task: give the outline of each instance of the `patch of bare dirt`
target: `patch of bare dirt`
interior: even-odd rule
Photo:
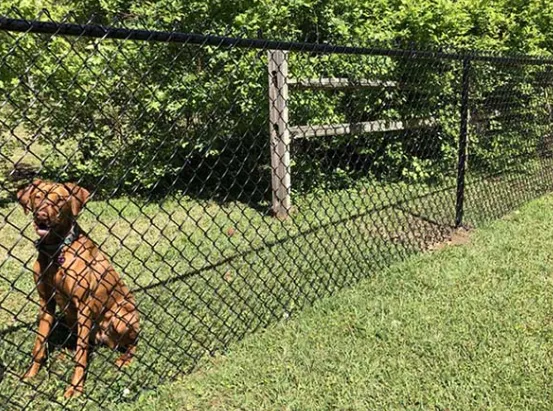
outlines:
[[[421,251],[432,249],[438,244],[461,241],[459,237],[461,234],[452,226],[439,221],[434,221],[422,215],[419,215],[405,210],[392,209],[375,213],[373,218],[361,229],[368,235],[375,237],[379,237],[386,241],[401,245],[410,249],[415,249]]]
[[[444,240],[433,244],[428,247],[428,250],[439,250],[444,248],[448,246],[453,246],[462,245],[470,243],[470,230],[462,227],[457,229],[453,230],[448,238]]]

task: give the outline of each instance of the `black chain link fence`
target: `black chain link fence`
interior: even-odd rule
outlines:
[[[501,215],[553,189],[552,129],[553,60],[535,57],[407,48],[358,48],[142,30],[138,20],[115,22],[112,27],[51,22],[45,14],[36,21],[0,18],[0,157],[0,215],[0,400],[3,409],[48,409],[52,407],[110,407],[117,402],[134,400],[139,392],[192,371],[204,359],[247,335],[414,253],[438,247],[463,231]],[[82,233],[87,233],[110,262],[129,290],[104,275],[109,266]],[[129,366],[118,369],[116,358],[136,342],[138,348]],[[76,200],[86,200],[86,192],[91,197],[79,214],[77,229],[68,210]],[[79,391],[83,367],[87,377],[80,401],[63,399],[67,388]],[[20,192],[18,200],[32,209],[27,216],[17,200],[17,192],[38,179],[68,184],[36,184],[38,188]],[[126,321],[126,329],[139,330],[137,339],[115,333],[117,321]],[[23,379],[34,359],[44,365],[33,378]],[[33,262],[40,253],[42,261],[34,277]],[[133,321],[118,312],[124,304]],[[54,225],[65,219],[70,223],[59,229]]]

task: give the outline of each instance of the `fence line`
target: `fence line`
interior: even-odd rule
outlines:
[[[509,212],[530,199],[553,191],[552,59],[487,52],[342,46],[227,37],[108,26],[0,17],[0,79],[4,91],[0,103],[0,363],[0,408],[18,409],[69,408],[68,402],[60,398],[83,391],[83,404],[109,408],[123,399],[130,402],[142,391],[194,370],[204,356],[217,352],[246,335],[405,258],[449,240],[458,229],[470,229]],[[65,287],[64,280],[76,272],[78,287]],[[63,348],[75,348],[79,354],[64,354]],[[83,254],[77,244],[92,251]],[[132,361],[132,367],[115,367]]]
[[[0,21],[0,30],[15,32],[89,37],[93,38],[156,42],[170,42],[205,46],[228,47],[239,47],[270,50],[280,50],[301,52],[383,56],[419,59],[441,59],[462,61],[468,56],[475,61],[498,63],[525,64],[553,64],[553,58],[515,54],[508,56],[503,56],[498,53],[472,50],[468,51],[450,52],[426,50],[422,49],[393,49],[381,47],[357,47],[298,42],[280,41],[230,37],[187,33],[120,28],[89,24],[77,24],[17,19],[1,16]]]

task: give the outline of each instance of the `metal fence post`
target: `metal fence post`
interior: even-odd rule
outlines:
[[[291,199],[290,192],[291,188],[290,149],[290,134],[288,120],[288,86],[287,82],[288,72],[288,52],[277,50],[269,50],[268,55],[269,61],[268,65],[269,75],[269,99],[271,166],[272,172],[272,213],[279,218],[285,218],[289,215],[291,208]]]
[[[460,115],[461,113],[460,132],[458,150],[457,184],[455,227],[460,227],[463,221],[465,188],[465,176],[467,153],[468,131],[468,117],[469,95],[469,85],[470,76],[471,58],[468,56],[463,59],[462,85],[461,104]]]

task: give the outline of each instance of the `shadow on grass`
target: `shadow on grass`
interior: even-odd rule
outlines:
[[[292,242],[307,235],[339,225],[354,221],[372,214],[387,210],[396,209],[410,214],[414,217],[425,221],[447,230],[451,230],[454,226],[441,223],[433,220],[418,213],[410,211],[400,206],[406,204],[414,200],[419,200],[452,190],[454,187],[449,186],[436,191],[412,198],[406,199],[395,203],[372,208],[359,213],[354,214],[347,217],[321,224],[299,232],[297,234],[266,243],[262,246],[253,248],[226,258],[214,264],[208,265],[199,269],[142,287],[136,288],[132,291],[138,293],[149,290],[188,278],[206,271],[212,270],[216,268],[231,262],[236,259],[245,257],[251,254],[256,254],[261,251],[288,242]]]
[[[423,194],[416,192],[386,204],[364,208],[356,207],[356,212],[328,221],[313,220],[308,227],[295,226],[299,231],[252,247],[210,264],[205,264],[200,268],[180,273],[168,261],[172,276],[134,289],[134,293],[141,294],[142,314],[144,329],[139,346],[138,364],[129,371],[112,371],[113,360],[107,350],[100,350],[96,355],[105,361],[92,361],[87,398],[100,405],[118,401],[128,387],[152,387],[196,368],[203,357],[220,350],[257,329],[279,320],[319,299],[365,278],[390,263],[427,248],[436,242],[446,240],[453,230],[456,185],[447,185]],[[491,183],[483,179],[472,186],[475,203],[499,195],[498,203],[503,205],[503,195],[514,182],[522,181],[526,191],[512,194],[509,206],[515,206],[552,186],[548,179],[539,188],[534,186],[545,177],[538,173],[527,178],[510,174]],[[35,324],[30,322],[12,326],[0,331],[0,337],[13,347],[22,347],[19,351],[28,355],[28,346],[34,335]],[[64,327],[57,327],[50,340],[54,350],[71,346],[71,336]],[[18,369],[30,358],[6,354],[7,367]],[[70,363],[52,364],[54,374],[64,378],[72,372]],[[59,389],[51,379],[44,384],[44,402]],[[6,378],[3,384],[13,384],[13,390],[20,382]],[[227,272],[232,271],[233,279],[226,279]],[[30,392],[41,384],[23,390]]]
[[[250,255],[255,255],[263,251],[289,242],[293,243],[304,236],[321,231],[363,218],[372,214],[394,209],[410,215],[416,219],[423,221],[435,226],[440,234],[432,236],[433,241],[442,241],[454,229],[453,225],[438,221],[431,217],[425,216],[418,212],[410,210],[405,206],[414,201],[426,199],[436,195],[449,192],[456,186],[447,186],[425,194],[411,197],[389,204],[370,208],[358,213],[322,224],[310,227],[297,233],[297,234],[265,243],[261,246],[252,248],[223,259],[216,263],[159,281],[155,283],[133,289],[132,292],[137,293],[145,292],[190,278],[203,273],[208,272],[238,260],[243,259]],[[399,235],[393,235],[397,230],[373,233],[385,237],[383,240],[388,241],[395,245],[397,253],[397,247],[407,247],[408,239]],[[25,329],[31,330],[35,322],[26,322],[7,327],[0,331],[0,338]],[[60,346],[61,342],[68,337],[68,329],[61,324],[53,330],[52,341],[55,346]],[[422,237],[425,233],[419,233]]]

